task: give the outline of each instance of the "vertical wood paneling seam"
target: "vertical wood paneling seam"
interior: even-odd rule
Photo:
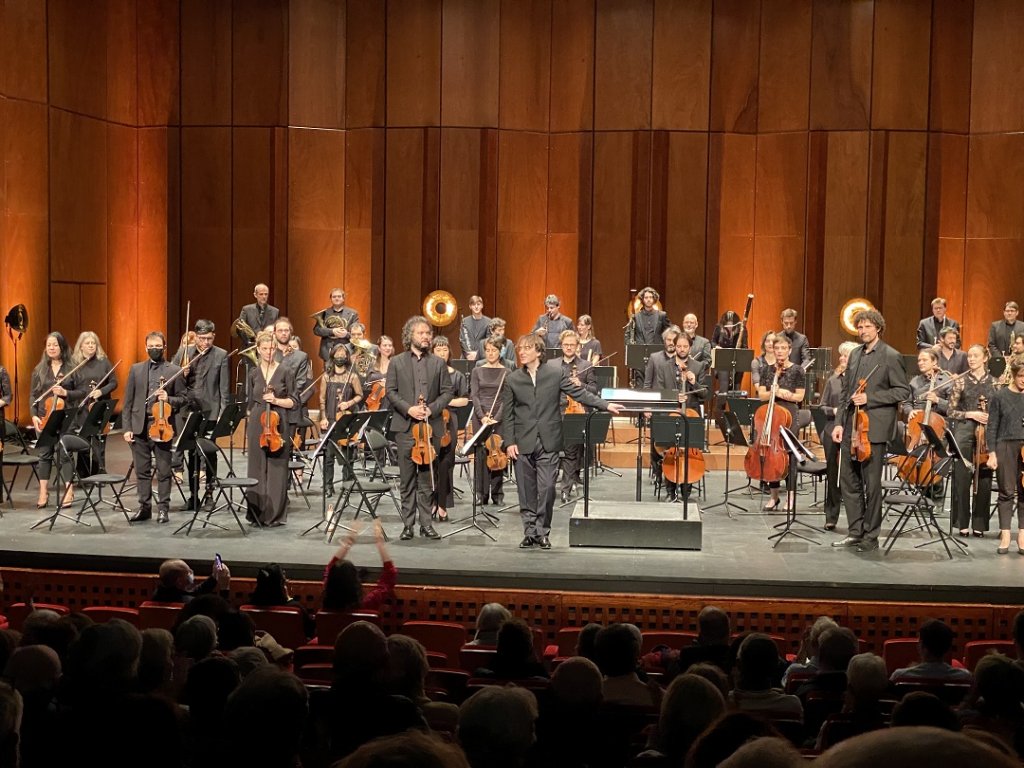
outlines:
[[[51,71],[49,49],[50,28],[49,3],[46,3],[45,13],[46,35],[45,49],[47,74],[46,109],[46,162],[47,198],[47,241],[46,264],[46,278],[48,287],[51,279],[52,237],[52,218],[50,214],[52,207],[53,185],[50,178],[52,123],[50,101],[50,87]],[[52,302],[50,292],[48,288],[47,293],[47,325],[52,328]]]
[[[707,85],[708,97],[704,124],[706,125],[705,178],[704,251],[704,284],[705,318],[712,299],[717,304],[720,264],[717,254],[714,263],[714,270],[710,269],[709,242],[709,221],[711,216],[712,166],[713,136],[711,120],[711,92],[714,67],[714,33],[715,23],[714,0],[712,0],[710,7],[710,20],[708,34],[708,78]],[[716,243],[720,243],[720,237],[716,236]],[[715,217],[718,222],[720,232],[720,218]]]
[[[935,13],[934,0],[931,1],[930,14],[928,62],[928,87],[926,103],[925,138],[924,218],[924,227],[922,243],[922,288],[927,287],[930,295],[937,295],[938,277],[938,255],[939,233],[936,230],[935,243],[935,254],[929,254],[927,248],[929,240],[928,225],[929,217],[931,165],[931,115],[932,89],[931,84],[933,53],[935,42]],[[942,196],[940,190],[938,195],[940,202]],[[940,186],[942,181],[942,174],[940,174]],[[937,230],[941,226],[937,223]],[[964,208],[966,216],[966,206]]]
[[[551,170],[552,98],[554,35],[554,28],[555,24],[553,0],[548,1],[549,34],[548,59],[547,67],[548,91],[547,128],[545,137],[546,147],[545,220],[545,238],[544,242],[545,256],[545,273],[544,278],[545,286],[549,286],[550,274],[550,265],[549,252],[551,239],[550,217],[551,195]],[[578,295],[575,304],[577,316],[580,313]],[[578,254],[577,256],[577,270],[578,268]]]

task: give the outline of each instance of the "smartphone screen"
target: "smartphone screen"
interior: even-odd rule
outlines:
[[[221,570],[223,566],[221,555],[218,553],[216,553],[214,562],[216,570]]]

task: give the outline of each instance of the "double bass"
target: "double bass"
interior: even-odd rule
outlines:
[[[786,475],[789,468],[789,462],[781,436],[781,429],[792,427],[792,415],[784,408],[776,408],[776,399],[779,379],[783,370],[782,362],[777,364],[768,402],[758,408],[754,417],[753,432],[758,437],[749,447],[744,460],[744,469],[750,479],[766,482],[780,482]]]

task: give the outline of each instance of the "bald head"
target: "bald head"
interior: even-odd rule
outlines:
[[[931,727],[895,727],[890,729],[873,732],[844,741],[829,750],[815,761],[817,768],[933,768],[939,764],[944,768],[976,768],[983,765],[989,768],[1019,768],[1019,763],[983,744],[962,734]]]

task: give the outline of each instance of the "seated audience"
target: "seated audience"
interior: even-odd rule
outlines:
[[[669,686],[662,701],[657,729],[649,742],[649,749],[641,754],[637,764],[655,765],[655,758],[662,758],[656,763],[668,765],[682,765],[686,755],[698,736],[725,713],[725,700],[720,691],[705,678],[688,673],[676,677]]]
[[[821,616],[810,625],[805,632],[799,648],[796,654],[796,660],[786,668],[781,681],[784,689],[791,674],[795,672],[818,672],[818,650],[820,638],[825,631],[836,628],[840,626],[829,616]]]
[[[163,695],[173,700],[176,699],[174,685],[174,658],[175,652],[173,636],[166,629],[149,628],[141,631],[141,645],[138,673],[139,692]]]
[[[814,761],[815,768],[935,768],[939,766],[943,768],[1019,768],[1019,762],[978,741],[960,734],[933,727],[894,727],[871,732],[846,740],[826,752]]]
[[[1007,657],[999,654],[990,654],[981,658],[976,666],[972,690],[961,706],[959,718],[965,732],[986,732],[998,738],[1018,756],[1024,757],[1024,672]]]
[[[946,660],[952,650],[955,637],[953,630],[941,620],[932,619],[925,622],[919,629],[919,641],[918,645],[921,662],[911,667],[898,669],[892,673],[890,680],[895,682],[905,678],[918,678],[941,679],[952,681],[970,681],[972,675],[969,670],[952,666]]]
[[[210,656],[195,664],[188,672],[183,691],[183,703],[189,707],[189,717],[186,732],[185,747],[193,766],[204,765],[213,766],[220,739],[227,737],[224,728],[224,709],[229,696],[237,688],[241,681],[238,669],[233,661],[223,656]]]
[[[0,670],[5,666],[11,654],[19,646],[21,638],[21,633],[8,628],[9,629],[0,629]]]
[[[228,697],[223,710],[224,727],[222,732],[228,737],[221,741],[222,751],[217,765],[256,766],[263,768],[292,768],[299,764],[300,747],[308,713],[308,694],[300,680],[291,674],[269,666],[249,674]]]
[[[686,671],[686,674],[696,675],[707,680],[719,690],[725,700],[727,701],[731,685],[730,680],[726,673],[719,666],[709,663],[699,663],[691,665]]]
[[[536,727],[537,744],[533,764],[547,768],[582,768],[599,764],[606,752],[600,729],[594,728],[601,711],[603,678],[599,669],[591,660],[577,656],[564,659],[553,671],[547,696],[539,700],[540,712]]]
[[[18,767],[20,760],[20,750],[19,741],[22,724],[23,704],[21,694],[7,683],[0,681],[0,765]]]
[[[851,659],[856,655],[858,645],[856,637],[851,630],[839,626],[826,630],[820,637],[817,657],[817,674],[799,686],[795,693],[803,702],[811,693],[842,696],[847,686],[847,668]],[[807,723],[816,731],[820,723]]]
[[[905,695],[894,707],[891,718],[891,725],[895,727],[916,726],[932,726],[952,731],[960,731],[960,723],[952,708],[932,693],[924,691],[915,691]]]
[[[880,708],[880,701],[888,689],[888,675],[883,658],[871,653],[854,655],[850,660],[846,672],[847,682],[842,710],[839,716],[824,723],[818,733],[816,749],[823,750],[842,740],[886,726],[885,719]]]
[[[382,564],[381,574],[374,589],[364,596],[359,573],[355,566],[346,558],[358,535],[356,530],[347,533],[343,542],[325,568],[322,601],[322,609],[332,611],[376,610],[393,598],[395,585],[397,581],[397,571],[388,552],[383,536],[383,530],[379,521],[374,522],[375,541]]]
[[[598,667],[604,675],[603,696],[605,704],[645,707],[659,707],[661,702],[661,689],[655,684],[641,681],[637,674],[642,640],[641,632],[634,624],[618,623],[604,628],[597,635],[595,646]]]
[[[232,609],[221,615],[217,623],[218,648],[221,652],[228,653],[236,649],[256,646],[256,628],[252,617],[235,609]]]
[[[19,742],[22,768],[53,765],[57,759],[54,748],[54,735],[58,727],[56,698],[61,675],[61,663],[56,651],[46,645],[32,645],[15,649],[2,672],[4,677],[21,696],[23,701],[23,712]],[[12,765],[0,757],[0,766]]]
[[[480,645],[491,646],[496,645],[498,632],[503,623],[511,618],[511,613],[505,606],[499,603],[487,603],[481,609],[477,617],[474,637],[467,645]]]
[[[387,647],[389,659],[388,689],[392,694],[406,697],[416,704],[430,728],[454,734],[458,721],[458,708],[455,704],[444,702],[435,702],[428,698],[425,692],[425,686],[429,667],[424,646],[414,638],[395,633],[387,638]]]
[[[779,733],[769,721],[744,712],[730,712],[722,716],[697,737],[687,755],[685,763],[686,768],[717,768],[743,745],[751,741],[765,737],[780,737]]]
[[[210,617],[202,615],[192,617],[184,622],[176,629],[174,637],[175,648],[178,655],[189,660],[194,663],[200,661],[210,655],[217,648],[217,632],[216,625]]]
[[[580,630],[573,655],[586,658],[596,663],[596,656],[594,648],[597,635],[604,626],[598,623],[591,622],[586,625]]]
[[[779,689],[774,687],[779,664],[779,656],[776,644],[769,636],[759,633],[751,633],[742,642],[738,650],[737,665],[739,673],[736,686],[730,693],[729,702],[735,709],[746,712],[765,714],[776,717],[803,720],[803,707],[798,697],[785,694]]]
[[[720,764],[719,768],[799,768],[804,764],[805,760],[792,744],[785,739],[777,737],[762,737],[746,743],[741,746],[730,756]]]
[[[527,758],[535,742],[535,724],[538,714],[537,702],[533,693],[523,688],[514,687],[488,686],[469,697],[460,707],[458,739],[472,768],[518,768],[527,764]]]
[[[68,650],[79,634],[78,625],[68,616],[62,616],[54,611],[46,609],[37,609],[28,614],[23,623],[20,643],[22,647],[33,645],[44,645],[53,649],[63,661],[67,656]]]
[[[734,661],[730,644],[730,619],[726,612],[715,606],[705,606],[700,612],[698,618],[698,636],[694,644],[679,651],[677,667],[679,673],[685,673],[693,664],[704,663],[713,664],[728,674],[732,669]]]
[[[257,570],[255,590],[249,595],[249,604],[262,607],[287,606],[298,608],[301,612],[306,639],[315,636],[315,626],[314,619],[309,614],[299,600],[291,596],[286,575],[282,567],[276,563],[270,563]]]
[[[265,654],[259,649],[254,646],[241,646],[231,651],[227,654],[228,658],[235,662],[242,680],[252,672],[270,664]]]
[[[536,677],[547,677],[547,673],[543,666],[537,661],[531,628],[519,618],[512,618],[504,623],[499,631],[496,647],[496,651],[491,668],[482,668],[475,671],[474,676],[496,678],[506,680],[519,680]]]
[[[337,768],[471,768],[461,749],[456,745],[447,743],[437,736],[415,731],[409,731],[398,735],[380,738],[362,746],[344,760],[337,764]]]
[[[195,583],[194,572],[185,561],[177,559],[163,561],[159,570],[159,583],[150,600],[157,602],[178,603],[189,603],[195,596],[220,592],[225,599],[229,596],[230,582],[230,571],[225,564],[218,569],[215,565],[210,576],[197,586]]]

